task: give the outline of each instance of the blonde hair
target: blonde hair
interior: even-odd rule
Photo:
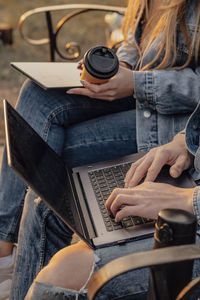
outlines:
[[[194,56],[197,63],[200,47],[200,34],[199,30],[200,22],[200,1],[198,1],[197,13],[195,29],[193,37],[189,32],[185,19],[186,11],[186,0],[155,0],[155,6],[153,6],[153,0],[129,0],[129,1],[122,28],[125,40],[127,41],[129,31],[133,32],[134,42],[133,47],[136,47],[135,35],[140,21],[143,27],[140,45],[141,58],[140,65],[140,69],[145,70],[169,68],[175,68],[173,65],[176,59],[177,53],[177,25],[179,25],[187,46],[188,54],[186,62],[181,66],[175,69],[180,69],[186,67]],[[142,57],[148,48],[159,36],[156,54],[152,61],[142,67]],[[156,67],[152,67],[155,63],[159,63]]]

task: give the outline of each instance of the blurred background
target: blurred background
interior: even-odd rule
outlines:
[[[2,101],[5,97],[11,104],[15,105],[21,85],[26,78],[10,67],[10,61],[49,61],[49,56],[48,45],[36,46],[30,45],[22,39],[17,28],[19,19],[22,14],[27,11],[38,7],[63,4],[96,4],[118,6],[126,6],[127,0],[89,0],[85,1],[77,0],[36,0],[32,1],[20,0],[0,0],[0,147],[4,142],[4,124],[2,106]],[[104,45],[108,44],[109,36],[115,25],[120,26],[120,20],[117,20],[115,15],[107,14],[104,12],[90,12],[75,17],[64,25],[58,36],[58,43],[60,52],[64,54],[66,43],[75,42],[81,46],[81,56],[74,61],[80,60],[86,50],[91,47],[99,44]],[[24,31],[30,38],[37,39],[47,37],[46,23],[44,14],[29,17],[24,26]],[[65,16],[68,11],[58,11],[53,13],[53,24],[55,25],[61,18]],[[4,39],[5,29],[8,35],[6,42]],[[62,59],[56,56],[56,61],[61,61]]]

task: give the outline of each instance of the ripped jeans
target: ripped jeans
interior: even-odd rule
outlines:
[[[117,258],[124,255],[130,254],[134,252],[138,252],[143,250],[152,249],[153,245],[153,237],[148,239],[138,240],[133,242],[129,242],[120,246],[118,245],[102,248],[100,248],[94,251],[94,264],[89,277],[87,281],[82,288],[78,291],[71,290],[58,287],[50,285],[35,281],[30,288],[25,300],[35,300],[39,299],[41,300],[45,299],[52,300],[54,299],[59,300],[70,299],[77,300],[87,299],[87,291],[86,287],[87,283],[94,272],[98,271],[102,266],[113,259]],[[101,300],[120,299],[128,300],[133,299],[139,300],[146,299],[146,294],[148,287],[148,271],[145,269],[127,273],[118,277],[106,284],[95,299]]]
[[[34,281],[30,288],[25,300],[38,300],[36,299],[44,300],[48,299],[49,300],[84,300],[88,299],[86,286],[93,273],[99,270],[104,265],[114,259],[124,255],[149,250],[153,248],[154,240],[153,238],[144,238],[146,239],[132,241],[122,245],[117,245],[98,249],[94,251],[95,262],[90,275],[87,281],[82,288],[78,291],[63,288],[39,282]],[[148,269],[141,269],[128,272],[115,278],[106,284],[95,297],[95,300],[145,300],[147,295],[149,278],[149,273]],[[198,259],[194,264],[193,275],[194,278],[200,275],[200,263]],[[195,299],[200,295],[200,289],[198,289],[190,300]],[[196,237],[198,245],[200,241],[199,233]]]

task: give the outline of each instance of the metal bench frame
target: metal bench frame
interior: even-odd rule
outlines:
[[[185,245],[169,247],[161,248],[143,252],[135,253],[129,255],[123,256],[110,262],[105,265],[93,275],[87,286],[88,290],[88,296],[89,300],[94,300],[98,293],[105,284],[116,277],[130,271],[134,270],[148,267],[150,268],[158,266],[160,267],[164,265],[173,263],[190,261],[188,260],[200,259],[200,245],[190,244],[192,245]],[[186,286],[179,294],[175,300],[188,300],[190,295],[192,295],[195,290],[200,287],[200,277],[197,277],[186,285]],[[162,295],[157,295],[156,290],[153,289],[153,293],[148,300],[163,300]],[[165,295],[165,299],[169,299],[169,295]]]
[[[49,60],[53,62],[55,59],[55,54],[58,54],[59,57],[66,60],[72,60],[77,59],[80,55],[80,45],[74,42],[68,43],[68,53],[64,56],[59,50],[57,43],[57,38],[60,31],[67,22],[74,17],[91,11],[114,12],[118,13],[118,14],[123,16],[125,12],[125,7],[111,6],[104,5],[82,4],[68,4],[64,5],[47,6],[33,9],[26,12],[21,16],[18,24],[20,33],[22,38],[30,44],[33,45],[40,45],[49,44]],[[35,15],[37,14],[44,14],[46,19],[46,24],[48,32],[48,37],[40,39],[32,39],[27,36],[24,32],[24,25],[26,20],[31,16]],[[66,15],[59,20],[55,27],[53,25],[52,18],[52,14],[57,11],[62,11],[64,10],[68,11]]]

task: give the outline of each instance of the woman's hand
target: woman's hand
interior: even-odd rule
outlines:
[[[151,182],[146,182],[133,188],[118,188],[114,190],[109,197],[106,202],[106,206],[108,213],[113,215],[115,217],[115,221],[118,222],[124,218],[130,216],[139,216],[153,219],[157,219],[158,213],[161,209],[170,208],[182,209],[193,213],[193,208],[192,208],[194,188],[179,188],[168,184]]]
[[[67,91],[67,93],[72,94],[76,94],[88,96],[88,97],[93,98],[104,100],[111,101],[128,96],[132,95],[134,91],[134,84],[133,71],[127,68],[120,65],[118,73],[111,79],[106,83],[102,84],[93,84],[86,82],[84,82],[84,88],[74,88]]]
[[[185,141],[185,134],[177,134],[174,138],[172,142],[159,147],[154,148],[151,150],[143,157],[131,165],[131,167],[127,173],[125,179],[125,187],[133,187],[140,183],[140,182],[144,176],[146,181],[154,181],[162,168],[166,164],[171,166],[170,171],[170,175],[175,178],[179,177],[183,171],[189,168],[192,163],[193,158],[191,154],[188,152]]]

